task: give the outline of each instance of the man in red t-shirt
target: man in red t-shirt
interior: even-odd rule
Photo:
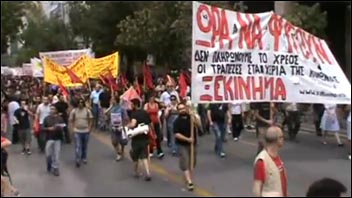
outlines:
[[[254,185],[253,190],[255,196],[267,196],[276,197],[287,196],[287,179],[284,164],[281,159],[279,155],[279,149],[283,146],[284,140],[284,136],[281,129],[278,127],[270,127],[265,134],[265,149],[260,153],[258,155],[255,162],[254,175]],[[282,189],[277,189],[279,185]],[[275,173],[279,173],[276,176]]]

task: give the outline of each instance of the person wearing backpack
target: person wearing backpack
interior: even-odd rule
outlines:
[[[92,131],[93,123],[93,117],[92,112],[85,106],[85,102],[82,98],[78,102],[78,107],[73,109],[70,114],[69,119],[70,127],[70,131],[72,131],[74,135],[75,143],[75,155],[76,167],[79,168],[82,162],[87,165],[87,150],[90,132]]]
[[[110,120],[111,139],[113,147],[115,148],[116,154],[116,161],[120,161],[124,156],[124,148],[128,142],[128,141],[127,137],[124,137],[123,126],[127,124],[129,120],[127,112],[125,108],[124,109],[122,105],[120,105],[120,99],[118,95],[116,95],[112,98],[110,107],[104,112],[108,117]]]

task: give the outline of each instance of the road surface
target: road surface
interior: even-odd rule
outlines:
[[[179,196],[252,196],[252,192],[253,162],[257,146],[254,132],[244,132],[239,142],[233,142],[228,135],[229,140],[225,145],[226,159],[220,159],[213,153],[214,143],[214,135],[206,135],[199,138],[198,155],[195,180],[196,188],[194,192],[189,192],[184,189],[181,173],[178,168],[178,159],[170,155],[168,149],[164,148],[166,155],[164,159],[160,160],[152,158],[152,181],[148,183],[141,179],[137,180],[132,177],[132,163],[129,159],[119,162],[114,161],[115,156],[110,143],[110,139],[107,133],[98,132],[92,134],[89,144],[88,159],[88,164],[83,166],[79,169],[75,167],[73,145],[63,145],[61,157],[61,174],[59,178],[46,173],[45,157],[37,152],[37,146],[34,140],[32,156],[21,156],[21,148],[15,144],[10,150],[9,167],[15,185],[21,192],[22,196],[150,196],[154,197]],[[322,145],[319,140],[313,133],[301,132],[298,137],[300,142],[296,143],[286,142],[281,154],[283,160],[286,166],[288,175],[288,188],[289,196],[304,196],[309,185],[316,180],[326,177],[336,178],[348,187],[348,196],[351,196],[351,163],[347,158],[346,149],[337,147],[335,139],[331,138],[331,144]]]

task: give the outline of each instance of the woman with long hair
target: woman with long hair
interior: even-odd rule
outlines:
[[[148,98],[148,102],[144,105],[144,111],[145,109],[148,113],[152,122],[156,137],[155,142],[156,143],[157,155],[160,159],[164,157],[164,154],[161,147],[162,136],[161,129],[159,114],[159,105],[156,101],[155,98],[156,94],[155,93],[151,93]],[[150,153],[152,153],[154,152],[154,148],[151,148],[150,146]]]

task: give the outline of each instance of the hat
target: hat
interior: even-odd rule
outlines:
[[[171,95],[170,98],[170,100],[177,100],[177,97],[175,95]]]

